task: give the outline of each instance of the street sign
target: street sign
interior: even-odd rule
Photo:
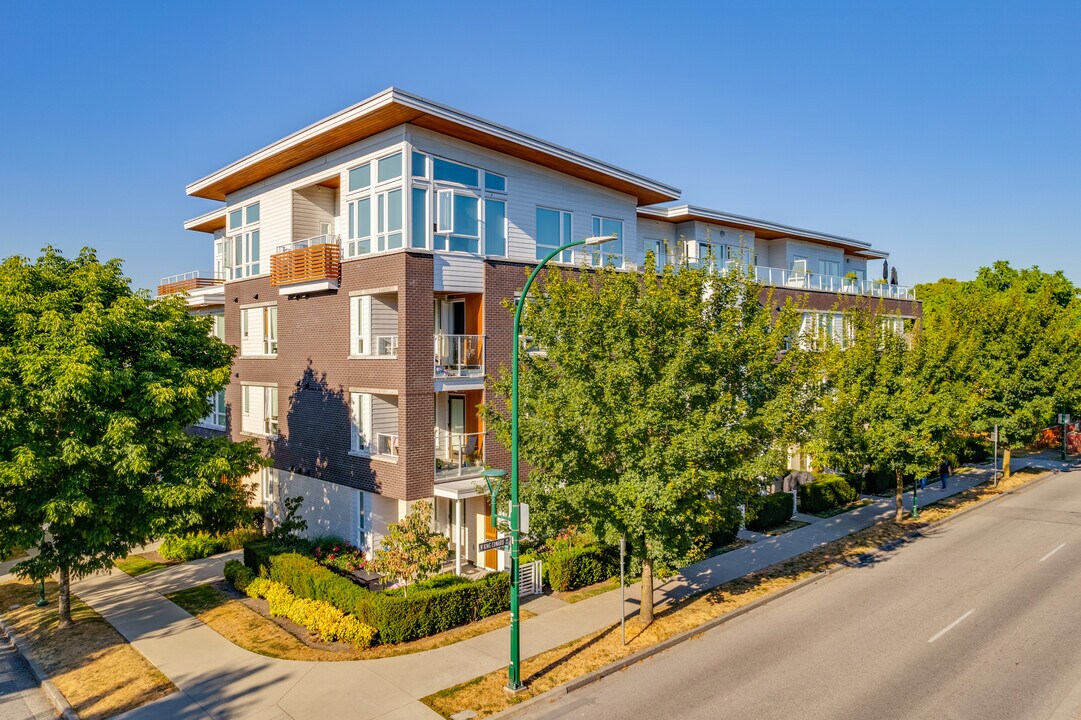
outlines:
[[[528,504],[524,503],[519,503],[519,531],[523,534],[528,534],[530,526],[530,513]]]
[[[479,543],[479,552],[484,552],[490,550],[506,548],[510,547],[511,537],[504,537]]]
[[[1067,413],[1061,413],[1058,417],[1059,423],[1064,425],[1070,423],[1070,415]]]

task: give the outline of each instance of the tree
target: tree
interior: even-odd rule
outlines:
[[[969,381],[971,413],[966,422],[973,431],[987,436],[998,425],[1000,447],[1004,447],[1003,474],[1009,477],[1011,448],[1034,441],[1042,429],[1054,423],[1056,413],[1077,407],[1081,396],[1081,305],[1076,287],[1060,272],[1046,273],[1034,268],[1017,270],[1002,261],[980,270],[975,280],[966,282],[946,280],[919,288],[929,333],[938,333],[940,324],[949,326],[952,318],[963,318],[962,333],[968,338],[973,359]]]
[[[757,490],[760,479],[776,474],[784,467],[789,443],[797,437],[813,397],[813,357],[797,348],[786,352],[787,341],[799,325],[799,315],[789,302],[773,317],[773,299],[761,304],[758,287],[738,270],[717,274],[684,266],[656,273],[650,253],[643,273],[623,273],[611,269],[567,274],[553,269],[524,311],[523,330],[544,351],[525,355],[520,372],[520,449],[531,469],[521,495],[530,503],[532,524],[545,526],[590,528],[599,539],[613,545],[623,536],[642,567],[642,621],[653,620],[653,575],[657,563],[677,567],[717,528],[731,509]],[[504,445],[510,442],[509,418],[490,405],[484,415]],[[495,387],[504,398],[510,396],[510,371],[505,368]]]
[[[970,360],[962,333],[945,331],[946,317],[939,325],[940,332],[930,335],[918,322],[905,332],[900,332],[899,319],[867,304],[853,306],[845,312],[844,342],[827,342],[823,351],[825,385],[816,414],[815,436],[809,447],[824,465],[852,473],[887,472],[896,478],[896,520],[903,518],[902,494],[905,475],[918,476],[931,472],[956,446],[958,430],[966,414],[967,378]]]
[[[35,262],[16,255],[0,265],[0,551],[39,545],[42,553],[15,566],[18,574],[35,578],[58,573],[60,627],[70,626],[70,580],[107,567],[134,548],[162,535],[204,527],[241,514],[248,498],[239,481],[263,464],[256,445],[196,437],[185,430],[210,412],[207,398],[227,383],[234,350],[210,335],[209,319],[190,316],[183,298],[150,299],[145,293],[133,293],[117,259],[100,264],[92,250],[84,249],[76,259],[67,259],[50,247]],[[49,538],[43,543],[43,527],[47,522]]]
[[[388,532],[383,538],[381,548],[376,551],[370,566],[374,571],[397,582],[411,583],[421,581],[438,571],[443,563],[449,556],[449,540],[445,535],[431,530],[431,504],[425,499],[413,504],[404,518],[400,521],[388,524]]]

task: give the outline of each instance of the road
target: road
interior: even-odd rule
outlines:
[[[2,635],[0,635],[0,720],[41,720],[56,718],[55,713],[33,679],[26,665]]]
[[[533,707],[523,716],[535,720],[552,718],[823,719],[909,718],[1054,719],[1081,718],[1081,472],[1064,473],[940,527],[874,565],[842,571],[751,612],[672,649],[549,704]]]

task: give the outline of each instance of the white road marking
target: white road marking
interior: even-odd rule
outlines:
[[[1040,562],[1044,562],[1065,546],[1065,543],[1063,543],[1058,546],[1049,552],[1038,561]]]
[[[971,609],[960,617],[930,638],[928,642],[933,643],[934,642],[946,633],[955,627],[973,613],[975,609]]]

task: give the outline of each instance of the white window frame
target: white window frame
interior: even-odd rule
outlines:
[[[275,356],[278,351],[277,326],[277,305],[262,307],[262,312],[263,354],[266,356]]]
[[[842,264],[840,261],[818,258],[817,265],[818,274],[822,276],[831,277],[841,277]],[[834,272],[828,272],[822,269],[824,266],[837,266],[833,268]]]
[[[372,431],[372,394],[361,392],[350,392],[350,454],[365,457],[371,457]]]
[[[241,334],[240,349],[240,357],[257,357],[273,358],[277,356],[278,348],[277,315],[277,304],[264,305],[266,306],[241,308],[240,319],[240,330]],[[246,341],[250,341],[253,334],[259,336],[261,352],[250,353],[245,351]],[[259,333],[255,332],[255,324],[259,324]]]
[[[226,426],[227,407],[225,401],[225,392],[224,389],[214,393],[208,397],[208,401],[210,405],[210,413],[199,421],[198,426],[218,430],[224,430]],[[220,409],[219,406],[219,398],[220,400]]]
[[[492,200],[504,203],[503,235],[504,239],[504,253],[492,257],[506,257],[509,252],[509,233],[508,200],[510,180],[506,174],[494,171],[414,147],[411,152],[425,156],[425,177],[411,176],[411,187],[427,190],[425,213],[427,220],[426,227],[431,230],[424,239],[424,248],[443,252],[467,252],[473,255],[486,256],[485,239],[488,221],[486,200]],[[454,232],[455,222],[454,200],[456,196],[470,197],[477,203],[478,230],[476,235],[468,235]],[[473,185],[447,180],[436,180],[434,166],[437,160],[465,167],[477,171],[477,184]],[[464,238],[476,246],[476,253],[465,250],[451,250],[452,237]],[[503,178],[504,190],[485,188],[485,180],[488,175]],[[409,247],[420,247],[413,244],[413,230],[411,214],[416,209],[411,205],[408,222],[410,236]]]
[[[347,224],[346,236],[342,243],[342,259],[349,259],[368,256],[406,248],[408,233],[407,229],[409,217],[408,211],[410,199],[407,194],[413,185],[407,179],[411,178],[411,148],[407,145],[400,145],[346,169],[343,185]],[[401,192],[401,206],[400,229],[389,231],[389,216],[385,213],[380,218],[380,207],[386,209],[389,205],[389,193],[395,191]],[[401,172],[398,176],[380,182],[378,176],[380,162],[395,155],[400,155]],[[357,190],[348,190],[348,173],[364,165],[369,165],[369,185]],[[368,202],[368,235],[359,235],[363,201]],[[391,235],[400,235],[399,245],[389,247]],[[382,219],[386,226],[381,229],[379,224]],[[367,243],[367,249],[362,249],[363,243]]]
[[[601,264],[593,263],[597,266],[603,265],[618,268],[624,267],[626,263],[625,257],[626,247],[626,223],[623,219],[593,214],[591,218],[591,235],[598,236],[603,233],[603,225],[605,221],[619,223],[620,227],[619,234],[620,247],[618,254],[606,251],[603,243],[592,248],[589,253],[593,258],[600,258]],[[618,259],[611,263],[607,262],[610,256],[614,256]]]
[[[569,242],[571,238],[568,234],[573,235],[574,220],[573,212],[547,206],[539,205],[535,208],[534,219],[534,240],[536,249],[545,248],[544,255]],[[537,226],[537,212],[542,210],[559,213],[559,241],[556,246],[539,244],[539,230]],[[553,262],[560,263],[573,263],[573,250],[565,250],[559,257],[553,258]],[[535,260],[540,260],[543,256],[538,252]]]
[[[266,437],[275,440],[279,434],[278,399],[278,386],[252,385],[243,385],[241,390],[242,398],[241,432],[245,434]],[[261,392],[263,396],[262,409],[262,418],[253,417],[251,411],[251,396],[252,392]],[[257,426],[259,430],[253,430],[251,426]]]
[[[251,208],[257,207],[261,204],[257,201],[246,205],[227,209],[226,217],[227,225],[223,258],[228,279],[239,279],[263,274],[261,261],[262,247],[260,230],[261,207],[259,211],[260,218],[250,223],[247,219]],[[229,216],[236,211],[241,211],[241,225],[235,228],[228,228]],[[253,244],[259,244],[259,254],[253,257]],[[237,246],[238,240],[240,245],[240,256],[238,259]]]
[[[278,387],[264,386],[264,411],[263,424],[264,434],[268,437],[275,438],[279,436],[278,397]]]
[[[350,321],[349,325],[350,339],[350,355],[356,357],[366,357],[372,355],[371,323],[372,301],[371,295],[359,295],[350,298]]]

